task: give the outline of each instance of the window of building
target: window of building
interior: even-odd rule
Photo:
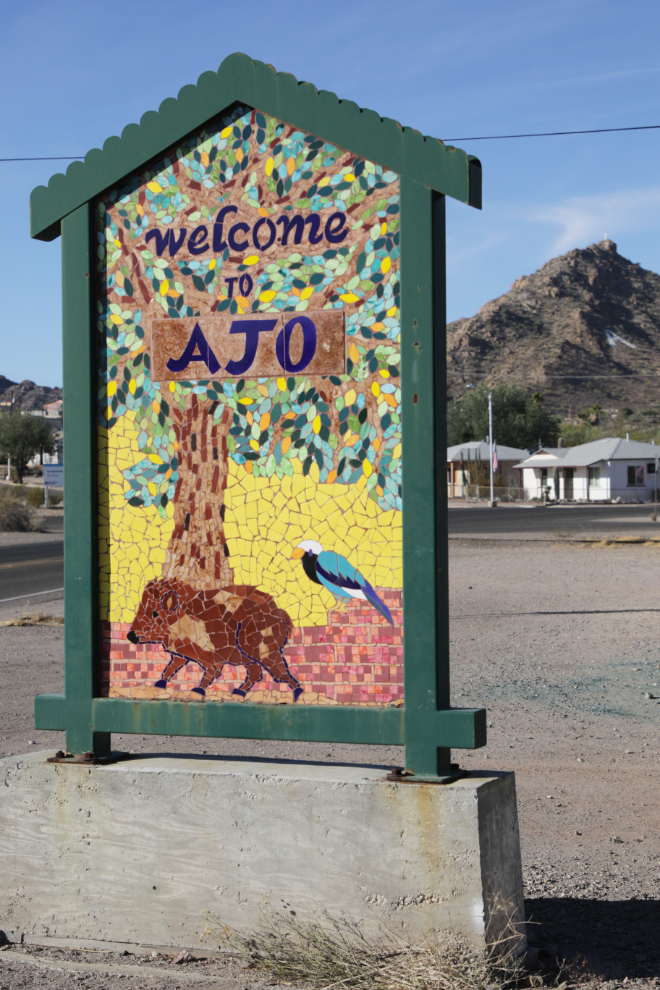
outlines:
[[[540,468],[540,476],[541,486],[544,487],[547,485],[547,468]]]
[[[645,482],[644,477],[644,465],[628,465],[627,471],[628,477],[628,486],[644,486]]]
[[[653,462],[647,464],[647,473],[650,474],[655,474],[655,463]]]
[[[588,471],[589,473],[589,487],[599,487],[601,483],[601,471],[600,467],[589,467]]]

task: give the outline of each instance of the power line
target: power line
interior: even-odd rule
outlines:
[[[608,375],[544,375],[544,379],[583,379],[587,380],[596,379],[611,379],[626,380],[630,378],[641,377],[649,377],[656,378],[660,377],[660,372],[654,373],[637,373],[631,372],[630,374]],[[504,380],[499,384],[507,384]]]
[[[463,141],[514,139],[556,136],[608,133],[660,129],[660,125],[643,125],[639,126],[560,131],[556,132],[543,132],[523,134],[514,134],[464,137],[449,139],[444,139],[444,143]],[[30,157],[0,158],[0,162],[46,161],[63,160],[84,160],[84,156],[47,156],[43,157]]]
[[[444,143],[463,141],[512,139],[557,136],[608,133],[656,129],[660,129],[660,125],[644,125],[638,126],[564,131],[554,132],[544,132],[524,134],[515,134],[465,137],[450,139],[444,139]]]
[[[629,373],[631,374],[617,375],[548,375],[544,378],[553,379],[584,379],[588,380],[593,379],[617,379],[622,380],[637,377],[651,377],[656,378],[660,376],[660,373]]]

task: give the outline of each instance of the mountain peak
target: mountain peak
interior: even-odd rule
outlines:
[[[11,380],[0,374],[0,402],[4,407],[10,400],[10,395],[14,408],[29,412],[37,410],[41,411],[44,405],[62,398],[62,389],[55,387],[39,386],[30,380],[25,380],[19,383]]]
[[[614,241],[607,239],[552,259],[535,272],[518,278],[507,293],[485,304],[473,318],[456,320],[448,326],[448,386],[450,397],[462,396],[468,383],[517,384],[529,391],[541,390],[550,409],[566,414],[570,403],[574,411],[597,402],[604,406],[658,404],[657,383],[648,375],[660,370],[660,276],[620,256]]]

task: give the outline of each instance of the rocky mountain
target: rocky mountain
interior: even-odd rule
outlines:
[[[46,405],[62,398],[62,389],[39,386],[28,379],[20,383],[14,382],[0,374],[0,409],[5,410],[9,408],[13,398],[13,407],[26,411],[40,410]]]
[[[519,277],[508,293],[487,303],[473,318],[458,320],[448,325],[448,385],[450,397],[462,397],[468,383],[492,386],[504,383],[518,384],[530,392],[541,391],[548,407],[563,416],[597,403],[605,409],[660,407],[660,276],[620,256],[613,241],[605,240],[588,248],[574,250],[550,261],[532,275]]]

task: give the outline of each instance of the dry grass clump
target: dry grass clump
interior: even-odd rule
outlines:
[[[8,620],[0,621],[0,627],[19,626],[60,625],[64,625],[64,618],[45,614],[40,612],[35,614],[29,614],[25,613],[19,618]]]
[[[45,488],[39,485],[33,486],[23,486],[24,496],[29,505],[35,508],[39,508],[45,506]],[[62,495],[49,490],[49,503],[51,507],[59,504],[62,500]]]
[[[227,947],[251,968],[267,972],[274,980],[328,990],[502,990],[508,987],[529,985],[527,972],[517,952],[521,937],[515,929],[487,952],[478,949],[465,938],[450,931],[433,932],[420,945],[413,945],[398,933],[382,929],[378,935],[366,934],[358,922],[345,916],[334,918],[324,912],[320,921],[301,922],[290,914],[265,914],[260,929],[245,935],[218,923],[209,927],[208,934],[218,935]]]
[[[37,519],[33,509],[22,499],[20,491],[14,491],[8,486],[1,486],[0,491],[0,532],[32,532],[38,529]]]
[[[29,506],[33,508],[38,508],[44,505],[44,489],[39,486],[22,486],[21,494]]]

